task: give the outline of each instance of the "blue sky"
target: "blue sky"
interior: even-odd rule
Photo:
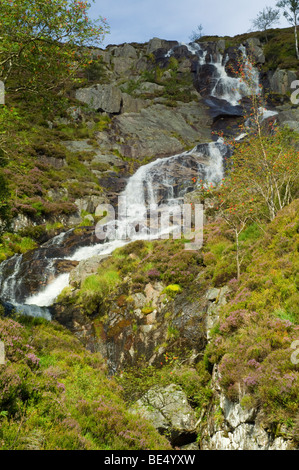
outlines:
[[[268,0],[264,2],[259,0],[143,0],[95,0],[90,11],[92,17],[100,15],[106,17],[111,29],[110,34],[106,36],[103,46],[110,44],[117,44],[135,42],[143,43],[148,41],[153,37],[184,42],[189,42],[189,37],[199,24],[202,24],[204,34],[221,36],[225,35],[232,36],[249,31],[251,27],[251,20],[266,6],[275,7],[277,0]],[[286,27],[288,24],[281,14],[281,23],[274,27]]]

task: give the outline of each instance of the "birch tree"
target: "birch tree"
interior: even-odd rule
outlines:
[[[279,22],[279,20],[280,14],[278,9],[274,9],[271,7],[266,6],[263,10],[259,12],[255,19],[252,20],[253,27],[258,29],[264,31],[266,40],[268,42],[267,30],[272,26],[277,23]]]
[[[297,29],[299,18],[299,0],[281,0],[277,2],[276,6],[283,9],[283,14],[284,16],[290,24],[294,27],[295,43],[296,54],[298,61],[299,59],[298,37]]]

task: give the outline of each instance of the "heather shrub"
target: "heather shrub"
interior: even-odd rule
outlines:
[[[7,362],[5,368],[0,368],[0,449],[7,450],[87,450],[116,449],[124,450],[155,449],[171,449],[167,440],[158,434],[151,424],[130,413],[121,397],[121,389],[113,379],[106,377],[104,362],[99,354],[88,352],[72,334],[56,323],[27,317],[20,317],[21,324],[11,319],[0,319],[1,338],[7,345]]]

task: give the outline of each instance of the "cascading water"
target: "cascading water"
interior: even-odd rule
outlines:
[[[200,144],[190,151],[163,159],[158,159],[138,169],[136,173],[129,179],[126,187],[121,196],[120,200],[124,201],[124,219],[117,221],[116,239],[107,238],[101,242],[79,247],[65,257],[70,261],[80,261],[88,259],[96,255],[110,254],[117,248],[133,240],[142,239],[158,238],[157,233],[150,233],[147,223],[147,207],[158,208],[162,205],[171,206],[181,204],[186,193],[194,189],[194,181],[200,178],[205,181],[215,183],[223,179],[223,158],[228,155],[230,151],[220,139],[216,142]],[[57,253],[55,249],[62,246],[67,234],[61,234],[48,242],[46,248],[54,251],[50,258],[47,250],[45,256],[47,263],[44,268],[43,277],[46,277],[47,285],[23,299],[19,292],[23,279],[21,272],[24,267],[24,259],[23,255],[18,255],[4,262],[0,265],[1,300],[8,305],[25,314],[50,318],[49,308],[61,292],[69,283],[69,273],[55,274],[54,261],[59,259],[59,249]],[[197,43],[192,43],[186,46],[189,52],[198,58],[199,66],[205,66],[209,55],[209,64],[214,67],[214,85],[211,90],[210,96],[227,101],[230,106],[236,106],[241,98],[250,92],[243,81],[228,76],[225,66],[227,59],[218,53],[217,60]],[[254,83],[258,88],[258,74],[253,71]],[[241,53],[246,60],[246,53],[245,48],[240,48]],[[130,232],[128,228],[138,226],[138,231]],[[174,53],[174,49],[169,51],[166,57],[170,57]],[[37,251],[37,256],[42,256],[43,251]]]
[[[220,53],[217,61],[211,61],[217,70],[218,78],[215,86],[211,93],[211,96],[228,101],[231,105],[236,106],[238,105],[241,99],[251,94],[257,94],[260,92],[259,87],[259,74],[257,70],[253,68],[248,60],[245,47],[241,45],[239,46],[240,56],[244,65],[243,71],[248,80],[248,83],[237,77],[229,77],[226,70],[226,66],[230,56],[223,57]]]

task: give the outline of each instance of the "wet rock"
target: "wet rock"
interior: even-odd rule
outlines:
[[[223,116],[227,117],[228,116],[239,117],[243,116],[243,114],[244,110],[243,110],[242,106],[236,106],[232,105],[225,100],[220,99],[215,97],[210,97],[205,100],[205,103],[210,107],[210,111],[209,111],[215,122],[215,118],[218,118]]]
[[[193,352],[194,358],[207,342],[204,329],[204,315],[199,302],[191,302],[186,300],[183,295],[178,297],[173,301],[169,301],[164,294],[160,283],[147,284],[146,291],[132,294],[128,297],[119,296],[119,301],[114,301],[109,305],[107,313],[107,321],[105,325],[107,354],[109,370],[113,373],[126,367],[137,363],[139,358],[143,357],[150,365],[159,364],[166,352],[165,337],[173,345],[177,339],[181,347]],[[173,338],[169,336],[169,327],[178,336]]]
[[[216,67],[212,64],[205,64],[199,66],[195,79],[194,84],[197,91],[204,97],[209,97],[217,82],[219,76]]]
[[[99,335],[99,331],[96,332],[95,326],[91,318],[86,315],[83,309],[78,308],[71,305],[67,308],[60,304],[56,303],[50,307],[50,309],[52,320],[57,321],[71,331],[90,352],[100,352],[104,358],[106,354],[106,348],[103,341]],[[98,322],[98,331],[102,325]]]
[[[55,270],[55,276],[60,274],[67,273],[71,271],[78,265],[78,261],[74,261],[70,260],[62,259],[61,260],[57,259],[58,260],[54,260],[54,262],[53,266]]]

